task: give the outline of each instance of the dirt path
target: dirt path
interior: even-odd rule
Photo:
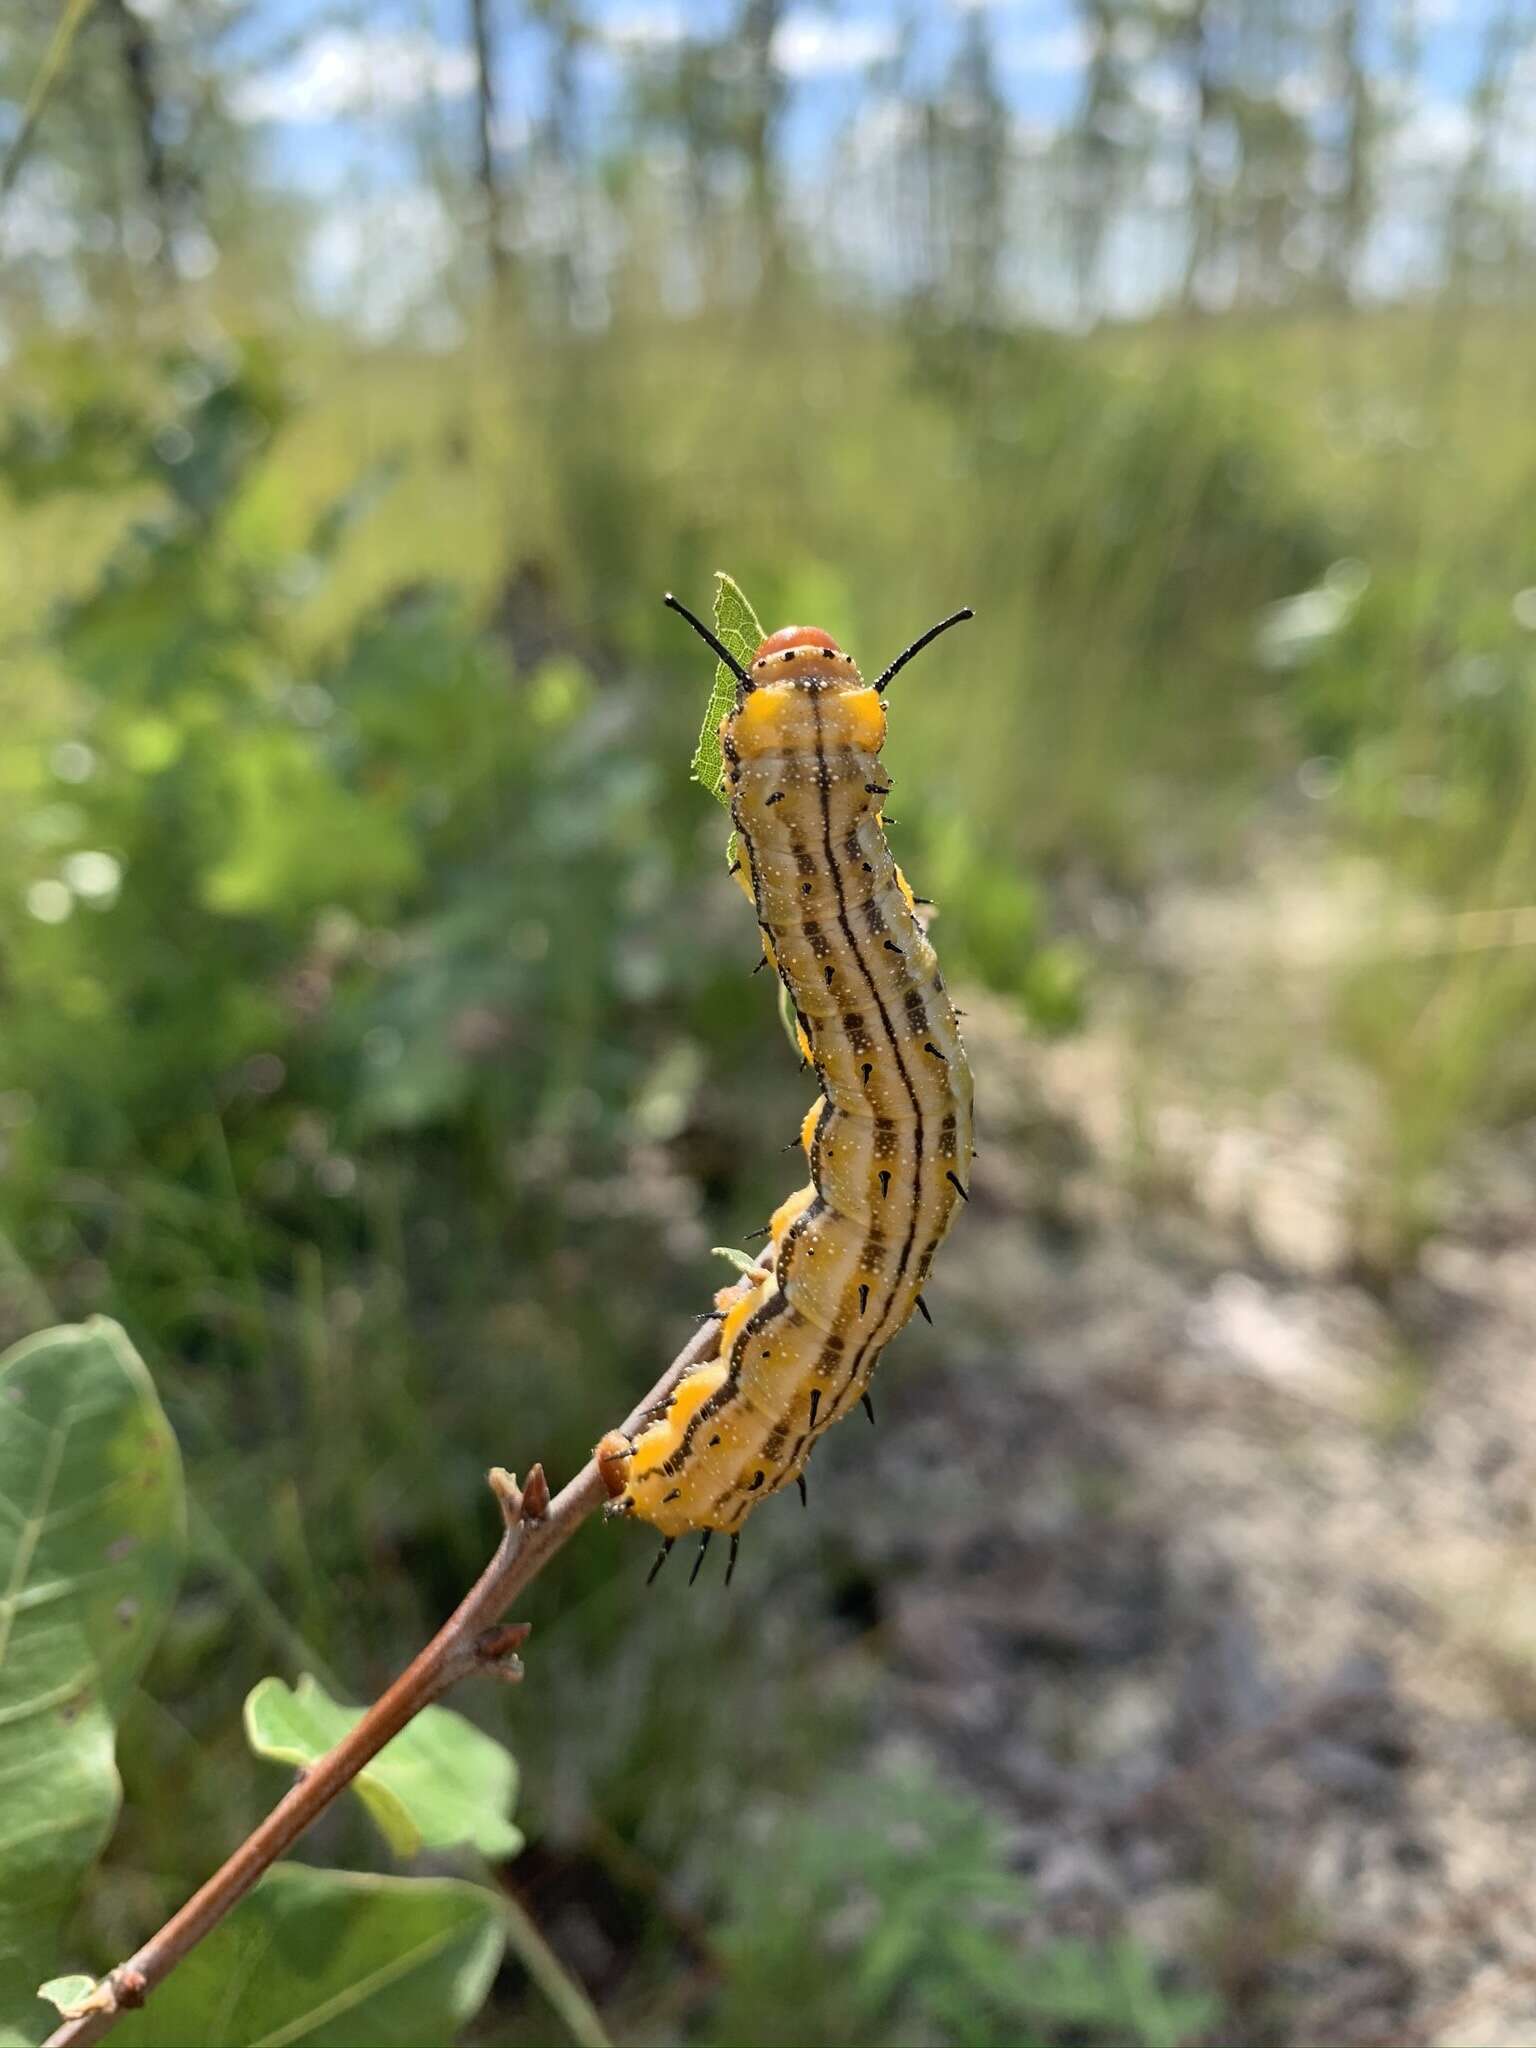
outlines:
[[[1198,1957],[1244,2039],[1293,2043],[1536,2043],[1536,1131],[1494,1153],[1412,1271],[1382,1288],[1361,1283],[1350,1221],[1370,1143],[1368,1091],[1329,1060],[1304,979],[1277,995],[1266,960],[1234,935],[1284,929],[1284,909],[1249,896],[1162,905],[1126,989],[1108,991],[1087,1034],[1053,1049],[1027,1043],[1002,1007],[970,1003],[984,1148],[971,1211],[944,1256],[942,1300],[985,1304],[935,1373],[894,1377],[877,1484],[921,1512],[861,1525],[867,1563],[902,1586],[883,1641],[895,1673],[884,1733],[920,1744],[1007,1814],[1052,1931],[1130,1929],[1168,1958]],[[1268,1093],[1253,1093],[1255,1064],[1275,1074]],[[1179,1024],[1148,1029],[1149,1007]]]

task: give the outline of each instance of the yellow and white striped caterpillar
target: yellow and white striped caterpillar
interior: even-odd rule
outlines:
[[[802,1050],[822,1088],[801,1129],[811,1180],[777,1208],[751,1289],[725,1312],[717,1356],[688,1372],[630,1439],[606,1437],[597,1452],[617,1513],[635,1515],[663,1532],[662,1562],[679,1534],[703,1531],[699,1561],[715,1530],[730,1532],[732,1571],[741,1527],[752,1507],[802,1474],[817,1439],[863,1398],[882,1349],[922,1304],[920,1288],[966,1188],[972,1152],[972,1083],[955,1015],[906,881],[887,846],[881,810],[889,786],[878,762],[887,727],[882,693],[895,673],[932,638],[971,613],[957,612],[908,648],[872,686],[825,631],[789,626],[763,640],[748,668],[670,594],[668,599],[737,676],[736,700],[718,728],[739,858],[733,870],[754,905],[765,956],[790,995]]]

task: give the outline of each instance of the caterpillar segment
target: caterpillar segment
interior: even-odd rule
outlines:
[[[891,785],[879,761],[887,726],[881,691],[906,654],[873,686],[827,633],[790,626],[768,637],[745,670],[700,627],[739,676],[736,698],[719,731],[740,858],[737,879],[754,906],[766,962],[778,973],[793,1006],[802,1053],[820,1084],[800,1131],[810,1179],[778,1206],[749,1291],[723,1290],[719,1354],[689,1372],[621,1450],[610,1437],[603,1469],[615,1510],[652,1524],[669,1544],[687,1531],[738,1533],[754,1507],[790,1483],[804,1491],[804,1465],[822,1434],[863,1401],[883,1348],[908,1321],[967,1184],[972,1153],[972,1081],[954,1012],[908,885],[886,843],[882,805]]]

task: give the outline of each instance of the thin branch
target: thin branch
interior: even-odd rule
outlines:
[[[504,1534],[490,1563],[448,1622],[345,1737],[305,1772],[267,1817],[186,1904],[128,1959],[104,1977],[87,2000],[50,2035],[43,2048],[82,2048],[105,2037],[122,2011],[140,2005],[181,1959],[217,1925],[292,1843],[311,1826],[390,1740],[461,1678],[480,1671],[514,1682],[523,1675],[517,1652],[529,1632],[526,1624],[500,1622],[507,1608],[609,1495],[595,1457],[552,1501],[541,1467],[535,1464],[523,1486],[499,1467],[489,1477],[503,1514]],[[706,1322],[621,1427],[630,1435],[683,1374],[713,1355],[718,1346],[719,1322]]]

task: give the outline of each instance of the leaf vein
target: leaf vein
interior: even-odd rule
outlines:
[[[376,1992],[385,1988],[422,1963],[430,1961],[468,1931],[466,1922],[459,1922],[418,1945],[283,2027],[262,2036],[250,2044],[250,2048],[288,2048],[288,2044],[303,2040],[308,2032],[357,2007]]]

